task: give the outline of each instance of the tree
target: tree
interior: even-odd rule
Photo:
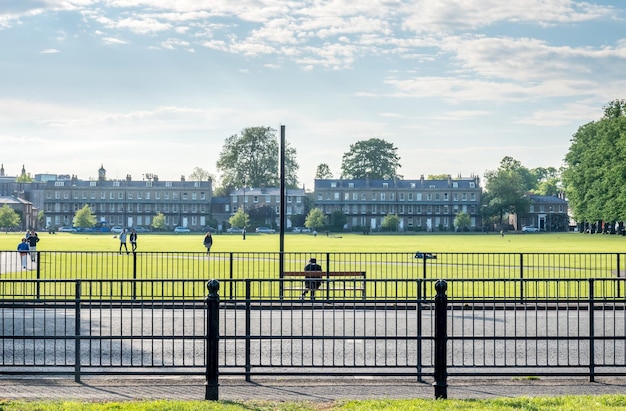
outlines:
[[[94,227],[96,223],[96,219],[89,205],[85,204],[82,209],[78,210],[75,214],[73,220],[73,224],[75,227],[86,228],[90,228]]]
[[[243,228],[247,227],[250,223],[250,219],[248,214],[244,211],[243,207],[240,207],[234,215],[230,217],[229,222],[229,223],[232,227]]]
[[[531,184],[527,176],[531,173],[518,162],[510,157],[505,157],[501,162],[499,169],[494,171],[493,170],[485,172],[485,177],[487,181],[485,188],[486,192],[482,199],[483,214],[488,218],[498,216],[498,224],[502,224],[504,215],[510,213],[514,213],[519,215],[527,213],[529,209],[529,201],[526,195]]]
[[[201,168],[196,166],[188,177],[189,181],[207,181],[214,178],[213,177],[208,171],[207,171]]]
[[[152,221],[151,225],[155,230],[160,231],[165,229],[166,227],[166,221],[165,216],[163,213],[159,212],[154,217]]]
[[[37,216],[37,220],[40,230],[43,226],[44,228],[45,219],[45,215],[43,210],[39,210]]]
[[[615,100],[604,107],[604,115],[600,120],[588,123],[580,127],[573,136],[569,150],[565,157],[565,167],[562,173],[563,180],[569,204],[575,219],[580,222],[613,221],[626,221],[626,100]]]
[[[276,137],[276,131],[268,127],[253,127],[244,129],[239,135],[234,135],[226,139],[224,146],[217,162],[217,169],[222,172],[221,179],[223,186],[228,188],[241,187],[276,187],[280,186],[279,165],[279,144]],[[293,188],[298,187],[296,151],[287,143],[285,149],[285,182],[288,187]]]
[[[371,139],[355,143],[350,146],[350,151],[344,154],[342,160],[342,176],[346,179],[362,179],[366,178],[375,179],[392,179],[397,177],[397,171],[400,166],[399,162],[400,158],[397,154],[397,148],[393,144],[377,138],[371,138]]]
[[[0,226],[5,230],[13,229],[18,228],[21,222],[21,219],[18,213],[6,204],[0,209]]]
[[[347,218],[345,214],[342,210],[333,210],[330,216],[330,225],[337,231],[342,231],[344,226],[347,222]]]
[[[398,231],[398,228],[400,219],[397,214],[387,214],[383,219],[383,220],[380,226],[386,230],[393,231]]]
[[[460,212],[455,216],[454,225],[456,227],[462,231],[467,231],[469,228],[471,224],[471,220],[470,215],[464,212]]]
[[[319,208],[313,208],[309,213],[306,218],[304,226],[312,230],[317,230],[321,228],[325,225],[325,217],[322,210]]]
[[[315,179],[323,180],[324,179],[332,179],[333,175],[328,164],[324,163],[322,163],[318,165],[317,170],[315,175]]]

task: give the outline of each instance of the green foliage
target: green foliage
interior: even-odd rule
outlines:
[[[221,178],[223,186],[227,188],[240,187],[276,187],[280,186],[279,175],[279,153],[280,149],[275,130],[269,127],[253,127],[244,129],[239,135],[234,135],[226,139],[224,146],[217,162],[217,169],[222,172]],[[296,161],[296,150],[286,143],[285,152],[285,182],[288,187],[293,188],[298,187],[298,165]]]
[[[363,141],[350,145],[350,151],[344,154],[342,160],[342,177],[345,179],[361,179],[365,178],[376,179],[392,179],[396,177],[398,168],[401,167],[399,162],[400,158],[397,154],[397,148],[392,144],[382,139],[372,138],[371,139]]]
[[[615,100],[605,108],[605,116],[598,121],[588,123],[580,127],[573,136],[569,150],[565,157],[565,169],[562,173],[570,208],[576,220],[581,221],[626,221],[626,117],[624,107],[626,103],[622,100]]]
[[[21,219],[18,213],[6,204],[0,208],[0,227],[6,230],[9,229],[17,228],[21,222]]]
[[[45,219],[45,215],[43,210],[41,210],[38,212],[37,219],[38,224],[40,227],[44,227]]]
[[[243,228],[248,227],[250,224],[250,218],[248,214],[244,211],[243,207],[240,207],[234,215],[230,217],[229,222],[229,223],[232,227]]]
[[[344,225],[347,223],[347,218],[345,214],[342,210],[333,210],[330,216],[330,226],[332,226],[335,230],[339,231],[343,230]]]
[[[82,209],[78,210],[75,214],[73,220],[73,224],[75,227],[86,228],[91,228],[95,226],[96,222],[96,218],[91,209],[89,205],[85,204]]]
[[[201,168],[196,166],[188,177],[189,181],[209,181],[207,180],[212,179],[214,180],[213,176],[207,171]]]
[[[488,221],[497,216],[497,223],[501,224],[505,215],[509,213],[524,214],[528,212],[530,205],[526,195],[536,181],[528,169],[524,168],[519,162],[509,157],[505,157],[501,162],[500,166],[497,170],[486,171],[485,176],[487,183],[485,187],[486,191],[482,197],[482,212],[484,220]]]
[[[381,224],[382,228],[389,231],[398,231],[398,228],[400,220],[399,216],[396,214],[387,214],[383,219],[383,220]]]
[[[454,226],[457,227],[463,231],[465,231],[470,228],[471,223],[471,219],[470,215],[464,212],[459,212],[455,217],[454,222]]]
[[[322,163],[318,165],[315,176],[315,179],[332,179],[333,175],[328,164],[324,163]]]
[[[325,225],[325,217],[322,210],[319,208],[313,208],[309,213],[306,218],[304,226],[313,230],[318,230]]]
[[[160,212],[153,217],[152,224],[151,223],[152,228],[158,231],[164,230],[166,227],[166,219],[164,214]]]
[[[247,213],[248,213],[249,221],[253,226],[263,226],[267,225],[274,229],[276,213],[274,208],[270,206],[266,205],[256,207],[248,208]]]
[[[16,178],[16,182],[19,183],[29,183],[33,182],[33,181],[32,177],[28,174],[22,174]]]

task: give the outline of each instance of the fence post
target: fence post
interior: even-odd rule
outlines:
[[[75,320],[74,329],[75,327],[74,346],[75,353],[74,378],[76,383],[80,383],[81,377],[80,378],[81,364],[81,297],[81,280],[76,280],[75,285]]]
[[[434,364],[435,362],[434,374],[435,382],[433,383],[436,399],[447,399],[447,297],[446,293],[447,287],[447,283],[443,280],[438,280],[435,284],[436,295],[435,298],[435,355]]]
[[[589,313],[589,362],[590,382],[595,382],[595,321],[594,284],[594,279],[589,279],[589,305],[588,309]]]
[[[520,252],[520,302],[523,303],[525,298],[524,297],[524,292],[525,294],[524,287],[524,254]]]
[[[246,278],[245,283],[245,299],[246,297],[245,304],[245,368],[245,380],[250,383],[251,379],[251,280]]]
[[[207,322],[206,327],[207,331],[206,338],[206,354],[205,358],[206,368],[206,381],[205,400],[218,400],[218,374],[219,370],[218,363],[218,357],[219,349],[218,345],[219,339],[219,282],[214,279],[207,282],[208,296],[206,297],[207,311]]]

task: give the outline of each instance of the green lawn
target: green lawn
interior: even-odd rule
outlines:
[[[311,235],[290,233],[285,235],[285,271],[300,271],[311,255],[317,256],[324,268],[333,271],[366,271],[368,279],[494,279],[503,280],[520,278],[522,270],[525,279],[606,278],[606,283],[597,283],[598,296],[621,295],[622,290],[613,281],[619,262],[621,272],[626,268],[626,256],[621,255],[625,251],[626,237],[613,235],[590,235],[574,233],[547,234],[543,233],[507,234],[503,237],[498,234],[329,234]],[[199,279],[216,278],[220,279],[279,278],[279,234],[248,234],[245,240],[238,234],[215,235],[211,256],[207,258],[202,242],[203,234],[140,234],[138,240],[137,267],[133,266],[133,256],[118,255],[119,241],[113,234],[41,233],[38,251],[60,251],[65,253],[42,253],[41,274],[33,269],[22,271],[18,269],[5,272],[4,279],[34,279],[39,274],[41,279]],[[468,296],[516,296],[518,285],[509,283],[491,283],[489,290],[482,284],[466,283],[449,291]],[[402,297],[415,294],[415,283],[407,284],[396,283],[383,290],[384,284],[368,282],[367,296]],[[571,285],[564,282],[544,284],[531,284],[523,291],[526,297],[561,295]],[[0,234],[0,250],[15,251],[23,233]],[[142,295],[157,298],[168,290],[163,286],[149,285],[138,289]],[[200,283],[184,287],[184,295],[202,296],[207,290]],[[439,258],[426,261],[412,258],[416,250],[437,253]],[[279,282],[262,284],[267,288],[261,295],[278,295]],[[120,295],[127,296],[130,284],[118,284]],[[587,296],[588,288],[577,288],[577,296]],[[341,296],[359,298],[359,293],[348,293]],[[53,294],[58,295],[61,285],[57,284]],[[300,288],[301,279],[292,283]],[[8,290],[19,295],[19,290]]]
[[[501,238],[499,234],[429,234],[425,233],[409,234],[374,234],[330,233],[327,237],[323,232],[317,235],[289,233],[285,235],[284,245],[285,251],[292,252],[414,252],[418,250],[433,252],[484,252],[488,253],[509,252],[567,252],[572,253],[603,252],[624,252],[626,248],[626,237],[614,235],[567,233],[510,233]],[[41,239],[37,248],[42,251],[117,251],[120,244],[113,234],[58,233],[53,235],[44,232],[39,234]],[[240,234],[229,234],[215,235],[212,251],[219,252],[279,252],[280,240],[279,234],[253,234],[247,234],[245,241]],[[204,251],[202,234],[150,234],[139,234],[138,241],[138,251],[162,251],[175,252],[192,251],[199,252]],[[0,234],[0,250],[15,250],[23,233]]]
[[[571,396],[551,398],[515,398],[480,400],[426,400],[422,399],[406,400],[384,400],[340,401],[333,403],[300,402],[236,401],[141,401],[111,402],[88,402],[60,401],[52,402],[0,401],[0,411],[52,411],[71,410],[94,411],[150,411],[154,410],[165,411],[171,410],[184,411],[243,411],[247,410],[268,411],[367,411],[371,410],[384,411],[495,411],[511,411],[522,410],[545,411],[551,410],[568,411],[590,410],[599,411],[613,411],[626,410],[626,395],[604,395],[602,396]]]

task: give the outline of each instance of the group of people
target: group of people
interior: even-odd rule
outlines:
[[[136,252],[137,246],[137,234],[134,228],[131,228],[130,235],[127,234],[127,230],[124,228],[119,236],[120,243],[119,252],[121,255],[123,247],[128,255],[129,251],[127,245],[127,236],[131,244],[131,250],[133,253]]]
[[[32,229],[27,231],[25,235],[22,239],[20,243],[17,247],[17,251],[20,253],[22,268],[26,270],[27,266],[28,257],[30,254],[31,262],[36,262],[36,248],[37,244],[40,240],[37,233]]]

